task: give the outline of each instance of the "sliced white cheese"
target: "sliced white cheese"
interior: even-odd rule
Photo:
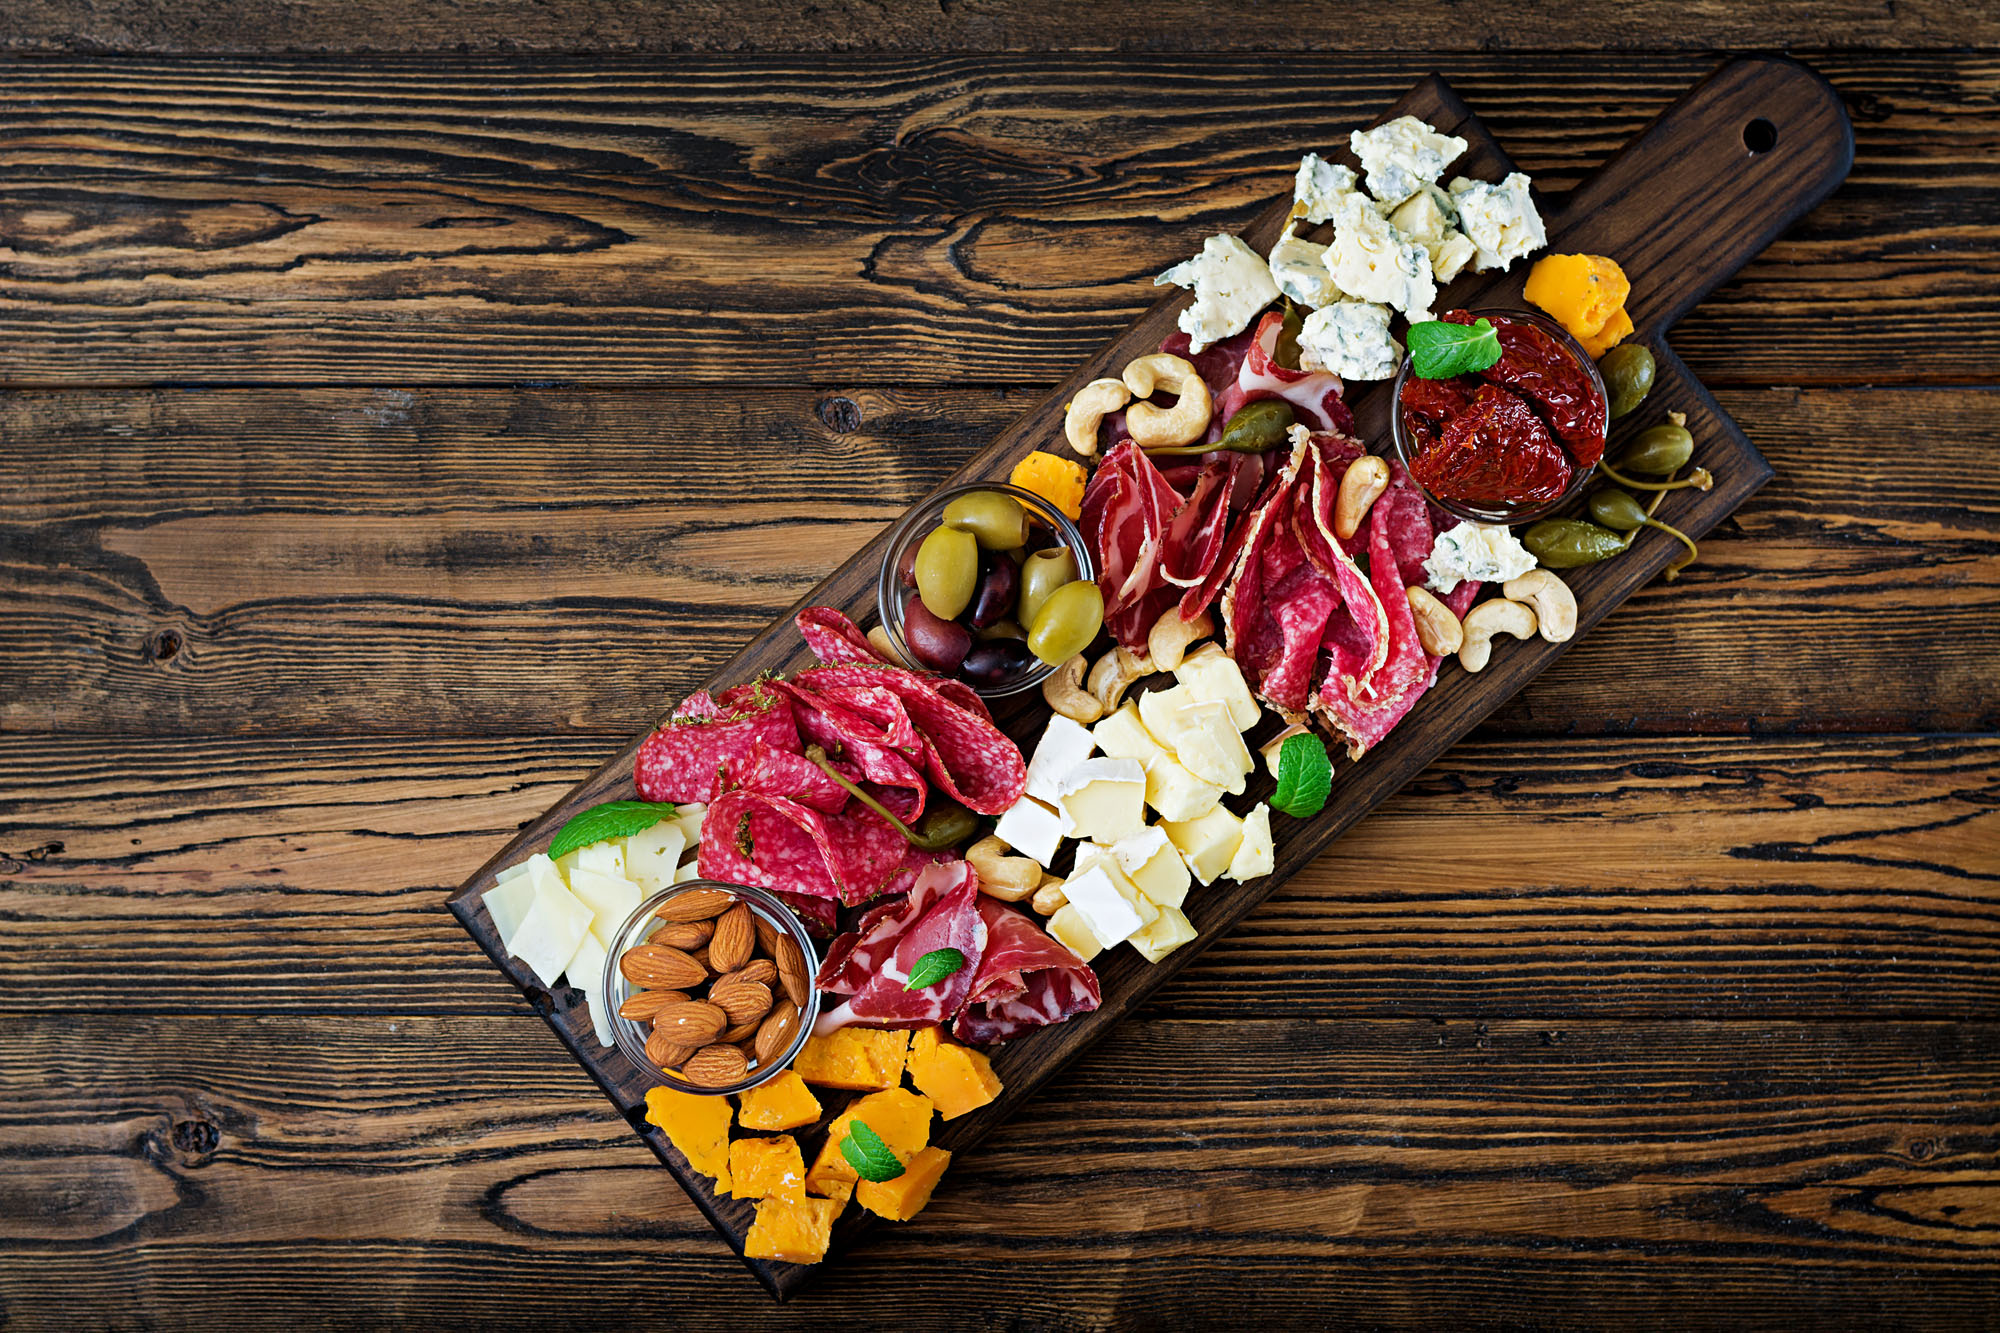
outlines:
[[[1249,688],[1236,662],[1217,644],[1209,643],[1186,655],[1174,675],[1196,700],[1225,703],[1238,732],[1250,731],[1261,718],[1262,710]]]
[[[1173,951],[1196,938],[1197,932],[1191,921],[1178,906],[1163,906],[1154,922],[1130,937],[1130,941],[1137,951],[1151,963],[1157,963]]]
[[[1186,685],[1179,685],[1150,693],[1141,698],[1139,710],[1149,732],[1172,749],[1178,763],[1195,776],[1233,794],[1241,794],[1253,763],[1226,702],[1199,700]]]
[[[1185,821],[1195,819],[1215,808],[1221,800],[1222,788],[1195,776],[1164,750],[1146,765],[1146,802],[1165,821]]]
[[[1058,803],[1077,837],[1109,843],[1144,828],[1146,779],[1144,766],[1134,759],[1106,758],[1088,759],[1072,768],[1059,788]]]
[[[1111,848],[1121,870],[1147,899],[1157,907],[1179,907],[1184,903],[1191,881],[1186,864],[1161,827],[1151,826],[1143,832],[1121,840]]]
[[[1025,794],[999,817],[994,834],[1015,851],[1033,858],[1046,870],[1059,854],[1063,839],[1072,827],[1066,815]]]
[[[622,924],[638,905],[641,898],[640,886],[622,876],[615,876],[579,867],[569,875],[569,890],[592,911],[593,918],[590,924],[591,933],[600,943],[608,947]]]
[[[1091,757],[1096,745],[1090,730],[1060,714],[1051,717],[1028,765],[1026,793],[1053,807],[1060,801],[1064,781],[1076,767]]]
[[[504,949],[512,954],[514,938],[520,923],[532,904],[535,893],[528,860],[508,867],[497,875],[495,884],[482,895],[482,901],[494,923],[496,933]]]
[[[518,926],[511,951],[549,988],[557,984],[584,939],[589,936],[594,912],[565,887],[552,862],[548,863],[546,872],[530,869],[535,889],[534,900]]]
[[[1147,924],[1134,902],[1111,878],[1115,870],[1099,859],[1070,877],[1062,886],[1068,903],[1064,911],[1073,911],[1087,927],[1099,945],[1108,948],[1128,938]]]
[[[1247,881],[1269,875],[1274,870],[1274,847],[1268,805],[1260,802],[1241,822],[1241,841],[1225,872],[1226,877],[1238,881]]]
[[[1369,192],[1385,206],[1396,205],[1418,191],[1424,184],[1435,181],[1450,164],[1465,153],[1469,143],[1463,138],[1444,135],[1414,116],[1405,115],[1366,131],[1353,131],[1350,136],[1350,149],[1363,164]]]
[[[686,833],[677,819],[661,821],[624,839],[625,874],[644,894],[649,895],[671,885],[687,843]]]
[[[1227,870],[1243,840],[1242,821],[1224,807],[1218,807],[1197,819],[1183,823],[1167,823],[1162,826],[1170,839],[1181,853],[1194,877],[1205,887]]]
[[[1279,298],[1279,293],[1266,260],[1234,234],[1218,234],[1207,238],[1200,253],[1158,275],[1154,285],[1177,285],[1194,290],[1195,300],[1179,314],[1178,327],[1189,335],[1191,354],[1198,354],[1211,345],[1244,330],[1263,309]]]
[[[589,935],[581,942],[565,970],[566,982],[583,992],[599,1046],[609,1047],[615,1044],[609,1012],[603,999],[603,983],[608,957],[604,944],[594,935]]]
[[[1045,927],[1049,934],[1078,956],[1082,961],[1090,962],[1103,948],[1091,928],[1074,906],[1066,904],[1047,919]]]
[[[1166,751],[1144,726],[1136,702],[1128,701],[1116,711],[1096,724],[1092,734],[1097,746],[1106,756],[1135,759],[1145,765]]]
[[[622,877],[625,873],[624,839],[597,842],[577,849],[557,859],[555,863],[566,879],[576,870],[580,868],[603,874]]]
[[[690,860],[676,870],[672,883],[677,885],[700,878],[698,861]]]
[[[704,819],[707,806],[703,803],[690,803],[679,806],[675,822],[682,831],[688,846],[695,846],[699,844]]]

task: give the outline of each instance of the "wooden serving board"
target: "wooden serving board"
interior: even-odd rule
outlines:
[[[1698,537],[1729,515],[1772,475],[1764,459],[1663,341],[1675,321],[1834,189],[1852,166],[1853,134],[1837,94],[1816,73],[1788,59],[1734,59],[1692,88],[1565,200],[1541,199],[1551,252],[1599,252],[1617,257],[1633,282],[1628,307],[1641,340],[1658,358],[1658,382],[1645,408],[1613,430],[1613,445],[1672,410],[1685,411],[1700,461],[1717,476],[1711,492],[1673,492],[1659,515]],[[939,1125],[933,1141],[957,1154],[975,1143],[1070,1061],[1386,797],[1393,794],[1556,659],[1565,648],[1536,640],[1498,644],[1489,668],[1474,676],[1447,664],[1437,684],[1384,742],[1357,763],[1339,762],[1329,803],[1313,820],[1275,819],[1276,873],[1249,884],[1219,881],[1190,895],[1186,909],[1200,933],[1197,940],[1153,966],[1128,949],[1108,950],[1096,960],[1104,994],[1101,1009],[1003,1046],[993,1059],[1006,1091],[982,1111]],[[596,802],[634,797],[630,770],[641,736],[493,857],[449,899],[455,916],[539,1011],[739,1255],[755,1211],[751,1202],[719,1199],[643,1115],[648,1080],[615,1050],[598,1047],[581,993],[566,987],[553,996],[501,948],[479,900],[499,869],[545,847],[562,822]],[[1177,291],[1130,326],[944,484],[1004,478],[1019,457],[1060,438],[1064,404],[1081,385],[1159,347],[1188,298]],[[1661,534],[1647,533],[1621,557],[1565,574],[1577,598],[1579,637],[1662,571],[1682,548]],[[1469,153],[1449,173],[1496,181],[1514,168],[1495,140],[1442,80],[1433,75],[1384,112],[1382,120],[1408,113],[1470,141]],[[788,615],[748,644],[709,683],[716,687],[809,665],[812,660]],[[869,624],[885,537],[879,535],[799,603],[832,605]],[[1436,308],[1521,304],[1526,262],[1509,274],[1465,275],[1443,290]],[[1379,452],[1386,450],[1391,391],[1382,383],[1348,385],[1359,437]],[[1351,126],[1300,128],[1273,121],[1272,135],[1358,166],[1340,145]],[[1037,694],[999,711],[999,721],[1029,748],[1047,715]],[[798,1289],[818,1268],[745,1260],[761,1281],[781,1300]],[[1289,195],[1276,201],[1242,234],[1261,253],[1273,243],[1289,211]],[[852,1207],[836,1227],[833,1263],[873,1222]],[[1271,782],[1260,766],[1241,809],[1269,795]],[[1721,578],[1723,573],[1697,564],[1690,578]],[[1254,742],[1278,726],[1268,717]]]

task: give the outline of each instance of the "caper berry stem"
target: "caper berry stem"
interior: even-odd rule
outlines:
[[[1598,467],[1599,472],[1629,489],[1637,490],[1663,492],[1691,487],[1703,491],[1711,490],[1714,476],[1706,469],[1698,466],[1685,478],[1663,482],[1647,482],[1630,478],[1616,470],[1608,460],[1600,460]]]
[[[1668,565],[1663,574],[1664,579],[1670,582],[1676,579],[1681,571],[1693,563],[1699,554],[1698,547],[1685,533],[1670,525],[1649,516],[1645,520],[1645,525],[1662,531],[1674,537],[1687,547],[1688,554]]]
[[[941,851],[953,846],[955,840],[929,845],[936,840],[919,834],[885,807],[877,800],[836,770],[831,763],[824,748],[816,744],[807,746],[805,755],[853,797],[885,820],[915,848],[925,851]]]

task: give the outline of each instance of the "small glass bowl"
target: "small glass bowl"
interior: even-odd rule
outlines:
[[[1095,580],[1096,574],[1089,547],[1074,524],[1045,498],[1010,484],[991,482],[952,487],[933,495],[908,511],[891,531],[878,579],[877,614],[892,644],[905,659],[915,662],[904,636],[904,604],[914,591],[903,586],[896,573],[904,552],[921,542],[942,523],[943,510],[956,498],[974,493],[995,492],[1012,496],[1053,531],[1056,543],[1068,548],[1077,564],[1079,580]],[[1029,667],[994,685],[971,685],[982,698],[1005,698],[1040,686],[1058,667],[1032,659]]]
[[[611,1023],[616,1046],[632,1064],[661,1085],[696,1095],[729,1095],[749,1090],[771,1079],[790,1065],[809,1037],[818,1014],[820,993],[815,982],[819,961],[812,938],[798,917],[778,899],[763,889],[697,879],[666,888],[644,899],[620,926],[612,942],[605,971],[603,1002]],[[617,963],[628,949],[643,943],[662,923],[654,916],[660,906],[693,889],[721,890],[748,904],[755,915],[788,935],[801,948],[807,968],[809,995],[795,1038],[778,1059],[753,1067],[744,1079],[729,1086],[713,1087],[691,1083],[653,1063],[645,1053],[647,1029],[618,1013],[624,1002],[641,989],[628,983]],[[773,993],[782,994],[781,988],[774,984]]]
[[[1569,504],[1594,475],[1598,465],[1575,469],[1570,484],[1560,496],[1546,502],[1487,508],[1433,494],[1415,475],[1410,465],[1416,448],[1405,432],[1400,392],[1412,373],[1411,358],[1406,356],[1393,384],[1390,408],[1392,442],[1397,457],[1416,484],[1433,503],[1460,518],[1487,525],[1518,525],[1546,517]],[[1584,369],[1601,402],[1606,406],[1607,432],[1609,427],[1608,394],[1596,364],[1580,344],[1561,325],[1530,310],[1495,307],[1468,311],[1474,317],[1500,317],[1531,324],[1552,335]]]

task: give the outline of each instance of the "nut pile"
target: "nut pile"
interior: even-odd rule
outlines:
[[[619,1007],[620,1016],[649,1028],[645,1054],[656,1065],[702,1087],[725,1087],[743,1080],[751,1069],[782,1057],[798,1031],[811,992],[803,953],[794,939],[755,914],[749,904],[722,890],[702,888],[679,893],[655,910],[660,923],[643,943],[626,950],[617,962],[621,974],[637,991]]]

